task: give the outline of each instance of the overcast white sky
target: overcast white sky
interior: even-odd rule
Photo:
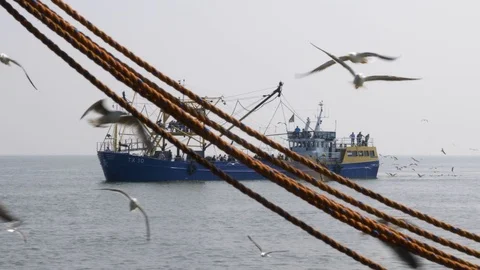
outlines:
[[[479,1],[464,1],[460,4],[449,1],[278,1],[148,1],[144,0],[132,1],[78,1],[66,1],[80,13],[119,42],[172,78],[185,79],[188,87],[200,95],[219,95],[230,96],[276,86],[280,80],[284,82],[284,97],[303,118],[315,116],[319,101],[323,100],[329,113],[323,129],[333,129],[336,121],[338,137],[348,136],[352,131],[371,135],[380,153],[387,154],[438,155],[442,147],[450,155],[477,154],[467,148],[480,148],[477,108],[480,94],[476,88],[480,40],[477,36]],[[96,142],[102,140],[106,130],[93,128],[85,121],[78,120],[88,105],[105,96],[40,42],[3,9],[0,13],[0,24],[4,34],[0,50],[23,64],[40,91],[35,92],[20,69],[1,65],[2,95],[0,102],[3,126],[0,154],[95,154]],[[424,78],[420,81],[402,82],[367,82],[367,89],[354,90],[350,73],[337,65],[307,78],[295,79],[294,75],[314,68],[330,58],[311,46],[309,41],[338,56],[351,51],[371,51],[402,58],[392,62],[378,61],[365,65],[351,65],[355,70],[368,75],[383,74]],[[127,88],[11,1],[13,6],[101,80],[119,93]],[[267,110],[255,115],[248,123],[255,127],[266,126],[278,101],[274,101]],[[94,36],[50,2],[44,2],[88,35]],[[233,101],[222,107],[230,112],[234,105]],[[430,119],[429,124],[420,123],[421,118]]]

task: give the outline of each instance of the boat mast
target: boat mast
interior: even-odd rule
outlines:
[[[266,96],[263,96],[266,98],[263,100],[251,110],[249,112],[239,119],[240,122],[250,115],[251,114],[257,109],[265,103],[272,97],[276,94],[278,94],[277,98],[278,97],[280,97],[282,89],[283,83],[284,82],[279,82],[279,84],[276,90],[274,90],[270,95]],[[204,147],[204,151],[205,150],[213,143],[210,143]],[[226,130],[229,131],[234,127],[236,126],[232,125]],[[221,137],[225,134],[222,134],[218,137]]]
[[[118,137],[117,139],[117,125],[115,122],[114,126],[113,135],[113,151],[116,152],[117,152],[118,148],[117,141]],[[118,103],[117,105],[117,110],[118,108]]]
[[[315,132],[320,132],[320,128],[322,121],[321,119],[323,110],[323,102],[322,100],[319,104],[320,108],[320,112],[318,118],[317,117],[317,122],[315,128]]]

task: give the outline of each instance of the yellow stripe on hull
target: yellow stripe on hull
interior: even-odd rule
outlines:
[[[352,146],[346,148],[343,161],[342,164],[360,163],[365,162],[378,161],[378,154],[376,148],[377,147],[367,146]]]

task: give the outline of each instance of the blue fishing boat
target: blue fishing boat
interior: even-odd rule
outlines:
[[[180,150],[168,145],[165,139],[151,132],[151,139],[158,147],[149,153],[143,142],[135,138],[135,134],[120,126],[112,125],[103,141],[97,144],[97,154],[107,182],[151,182],[174,181],[187,181],[196,180],[200,181],[221,180],[207,169],[197,163]],[[311,128],[310,117],[306,120],[304,128],[300,130],[297,126],[293,131],[289,131],[285,123],[286,133],[272,135],[285,136],[289,149],[316,162],[327,166],[330,170],[348,178],[361,179],[376,179],[379,166],[378,154],[372,139],[362,140],[357,141],[352,138],[337,138],[336,131],[325,131],[321,129],[323,108],[323,103],[320,103],[320,112],[317,117],[315,127]],[[177,122],[169,115],[160,111],[157,115],[157,123],[175,137],[183,139],[189,147],[201,156],[206,158],[217,167],[237,180],[260,180],[265,178],[249,167],[226,155],[210,156],[205,156],[206,150],[211,145],[206,143],[204,139],[194,133],[181,123]],[[320,174],[300,163],[285,158],[280,153],[276,156],[282,159],[299,169],[318,179],[329,180],[323,179]],[[255,108],[238,120],[242,120],[254,112],[270,99],[281,95],[281,83],[278,88],[260,102]],[[193,101],[189,100],[183,100],[184,106],[189,106],[207,115],[208,113],[205,109]],[[222,102],[222,98],[204,98],[214,104]],[[143,103],[142,111],[148,114],[148,107]],[[273,166],[276,169],[292,177],[292,175],[284,170]],[[268,162],[264,161],[267,165],[272,166]],[[149,111],[160,110],[156,108]]]

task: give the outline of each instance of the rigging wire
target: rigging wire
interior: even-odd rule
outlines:
[[[225,98],[231,98],[244,95],[252,93],[255,93],[263,91],[270,90],[277,88],[277,86],[275,86],[273,87],[263,88],[263,89],[251,91],[249,92],[239,94],[230,96],[225,96]]]

